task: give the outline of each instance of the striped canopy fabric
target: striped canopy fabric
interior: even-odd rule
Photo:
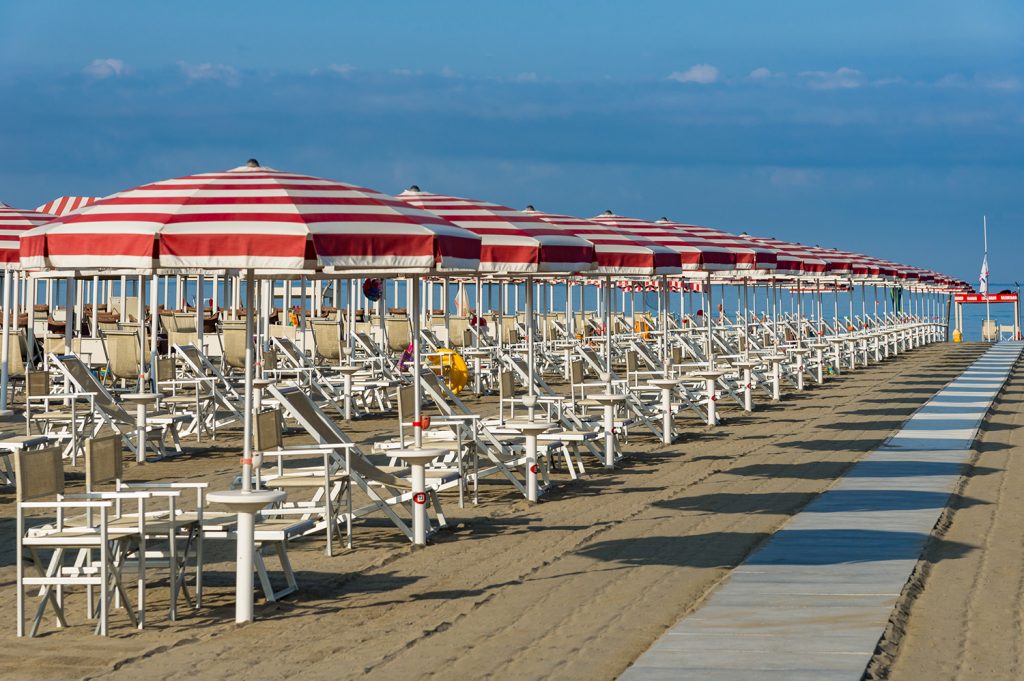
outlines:
[[[654,223],[658,225],[667,225],[700,239],[710,244],[714,244],[731,252],[737,260],[736,270],[743,270],[754,269],[761,270],[775,270],[777,266],[777,256],[774,250],[768,247],[718,229],[696,225],[684,224],[671,221],[663,217]]]
[[[7,269],[16,269],[24,266],[20,261],[20,238],[28,232],[52,220],[55,216],[37,211],[13,209],[5,204],[0,204],[0,267]]]
[[[275,170],[253,162],[226,172],[192,175],[145,185],[109,196],[45,226],[45,249],[42,253],[35,241],[23,245],[23,257],[45,257],[54,268],[103,267],[125,269],[151,268],[297,270],[321,266],[337,270],[416,272],[476,270],[481,240],[443,219],[374,190],[320,178]]]
[[[495,273],[521,274],[572,273],[591,270],[594,265],[595,253],[591,243],[532,215],[490,202],[424,192],[414,186],[400,194],[399,198],[414,206],[430,211],[479,236],[481,240],[480,270]]]
[[[737,269],[736,255],[725,248],[678,229],[671,224],[658,224],[643,220],[619,215],[608,210],[600,215],[590,219],[592,220],[648,239],[673,250],[680,255],[681,265],[684,271],[720,271]]]
[[[606,225],[576,217],[545,213],[528,206],[524,213],[539,218],[553,227],[566,233],[580,237],[593,245],[597,265],[595,273],[617,276],[654,276],[679,274],[682,270],[679,254],[646,238]]]
[[[60,196],[38,207],[37,211],[50,214],[59,217],[63,216],[78,210],[99,200],[102,197],[72,196]]]

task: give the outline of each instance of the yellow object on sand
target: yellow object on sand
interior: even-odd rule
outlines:
[[[958,343],[962,342],[962,334],[959,329],[955,329],[952,335],[952,339],[954,343]]]
[[[469,377],[468,367],[463,357],[450,348],[440,348],[436,353],[432,353],[428,356],[432,371],[441,377],[452,392],[457,395],[467,385]]]

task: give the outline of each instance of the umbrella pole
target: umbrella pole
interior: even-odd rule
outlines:
[[[140,393],[145,392],[146,327],[144,313],[145,304],[144,293],[144,285],[145,279],[143,275],[139,275],[137,279],[137,289],[136,293],[137,303],[137,308],[136,315],[139,328],[137,340],[139,344],[139,371],[136,386],[136,391]]]
[[[246,293],[245,339],[246,343],[245,354],[245,379],[243,433],[242,483],[242,491],[249,492],[252,488],[252,455],[253,401],[254,363],[253,340],[253,324],[255,297],[254,293],[255,283],[253,270],[249,268],[246,272]]]
[[[12,273],[9,268],[5,268],[3,278],[3,312],[2,337],[2,349],[0,349],[0,394],[0,414],[7,415],[11,413],[8,409],[9,358],[9,348],[11,308],[11,297]]]
[[[159,313],[158,308],[159,286],[159,280],[158,275],[154,273],[151,280],[150,299],[150,374],[152,381],[152,390],[155,394],[158,391],[156,366],[158,354]]]
[[[414,446],[418,449],[422,448],[421,388],[420,327],[420,321],[419,310],[421,305],[420,298],[420,281],[418,276],[412,276],[411,283],[413,292],[412,337],[413,379],[414,401],[414,416],[413,420]]]
[[[612,334],[611,311],[611,304],[613,300],[613,296],[611,286],[611,278],[606,276],[605,279],[604,312],[604,317],[606,356],[606,374],[605,381],[607,385],[607,392],[612,393]]]
[[[528,409],[528,420],[535,421],[535,384],[535,353],[536,327],[534,323],[534,317],[535,291],[533,278],[527,275],[525,286],[525,317],[527,333],[527,353],[528,375],[527,398],[525,402]]]

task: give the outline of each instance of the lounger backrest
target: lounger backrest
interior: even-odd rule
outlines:
[[[57,365],[62,368],[80,392],[94,393],[93,399],[95,406],[116,422],[135,424],[135,420],[115,401],[111,395],[84,363],[76,355],[64,355],[55,357]]]
[[[271,393],[282,405],[320,444],[349,444],[353,441],[313,402],[309,396],[296,387],[281,388],[271,385],[269,389]],[[393,487],[408,487],[407,483],[399,478],[381,470],[365,459],[357,447],[353,447],[351,451],[350,464],[352,471],[365,479]]]
[[[116,481],[121,479],[123,474],[123,446],[122,437],[115,435],[90,438],[86,440],[85,452],[86,486],[87,491],[94,491],[98,485]]]
[[[262,411],[255,416],[254,446],[257,451],[271,451],[283,447],[283,439],[281,413],[280,409],[275,408]]]
[[[683,351],[681,347],[677,346],[673,346],[671,349],[671,360],[672,364],[681,364],[683,359]]]
[[[14,453],[16,488],[16,502],[24,502],[44,498],[51,499],[64,493],[64,474],[60,448],[54,447],[36,450],[21,450]]]
[[[308,359],[304,352],[297,346],[294,340],[287,338],[277,337],[272,340],[280,353],[295,367],[304,367],[309,365]]]

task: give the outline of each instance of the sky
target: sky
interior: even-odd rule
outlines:
[[[981,216],[988,215],[992,282],[1011,282],[1024,276],[1019,260],[1024,244],[1024,5],[1018,1],[741,0],[608,2],[603,0],[488,2],[138,2],[80,3],[0,0],[0,201],[29,209],[59,195],[105,195],[151,181],[238,166],[253,156],[266,165],[398,193],[412,183],[431,191],[587,217],[608,209],[631,216],[674,220],[847,249],[941,271],[976,283],[982,255]]]

